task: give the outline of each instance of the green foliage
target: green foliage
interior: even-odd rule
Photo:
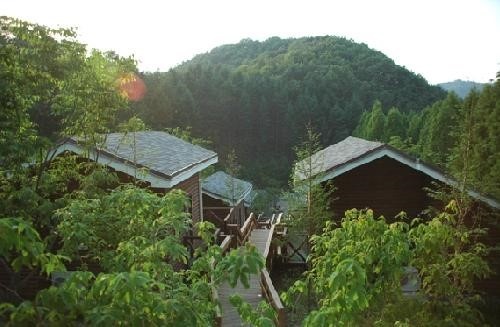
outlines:
[[[305,279],[297,282],[281,297],[286,304],[291,305],[312,286],[316,300],[315,309],[311,311],[303,322],[305,326],[360,325],[370,325],[387,326],[391,325],[474,326],[482,321],[481,315],[473,305],[479,297],[474,290],[474,281],[488,276],[489,268],[484,258],[487,253],[485,246],[477,241],[477,236],[485,232],[478,228],[469,229],[463,223],[463,217],[455,202],[451,202],[446,211],[427,222],[412,222],[413,227],[403,222],[387,224],[383,218],[375,219],[371,210],[363,211],[354,210],[347,211],[338,229],[333,223],[327,223],[322,235],[314,236],[311,258],[312,269],[305,273]],[[417,268],[422,285],[418,295],[414,296],[403,295],[400,284],[404,270],[409,265]]]
[[[85,48],[74,41],[74,31],[66,29],[52,29],[3,16],[0,19],[0,131],[0,167],[4,167],[9,169],[18,168],[20,164],[28,161],[36,150],[43,144],[36,132],[36,126],[30,116],[30,110],[35,104],[52,102],[59,88],[60,81],[78,67],[78,61],[73,62],[74,58],[84,54]]]
[[[111,53],[103,53],[93,50],[89,57],[84,58],[81,69],[61,83],[61,92],[55,104],[55,112],[64,117],[62,121],[64,129],[62,133],[66,136],[77,136],[93,145],[102,143],[102,134],[109,132],[116,123],[115,118],[119,110],[127,106],[127,99],[121,92],[119,87],[121,79],[135,69],[135,63],[130,59],[123,59]]]
[[[391,136],[395,135],[399,136],[403,139],[407,138],[406,137],[407,123],[404,115],[397,108],[393,107],[394,108],[389,109],[387,116],[386,124],[384,130],[385,135],[384,140],[388,141]]]
[[[293,193],[287,196],[288,204],[289,208],[290,222],[294,228],[307,234],[308,238],[315,234],[320,232],[326,221],[331,220],[331,213],[330,209],[334,187],[329,183],[318,183],[322,175],[317,173],[322,170],[324,159],[321,155],[320,149],[320,135],[313,130],[311,126],[308,125],[304,139],[295,149],[297,159],[292,177],[291,185],[293,189]]]
[[[135,132],[142,131],[146,130],[146,126],[144,122],[139,118],[137,116],[133,116],[126,122],[122,123],[119,125],[119,129],[124,133],[130,133]]]
[[[189,215],[183,211],[187,204],[184,195],[177,191],[169,192],[163,197],[159,197],[155,194],[146,190],[132,187],[124,187],[112,191],[100,198],[91,199],[85,198],[75,199],[66,207],[59,210],[58,214],[60,221],[57,230],[63,242],[61,252],[81,261],[80,251],[84,250],[86,258],[100,262],[103,267],[110,271],[134,269],[143,270],[143,263],[159,262],[166,258],[186,262],[187,251],[182,245],[178,244],[178,238],[187,230]],[[110,229],[115,232],[109,234]]]
[[[384,129],[387,124],[386,121],[386,116],[382,110],[382,106],[379,101],[375,101],[372,110],[371,117],[369,121],[369,127],[366,135],[370,139],[380,141],[384,140],[385,133]]]
[[[249,288],[249,274],[254,274],[259,273],[264,266],[263,258],[255,247],[248,242],[244,247],[240,247],[237,249],[233,250],[227,255],[224,258],[217,267],[215,279],[220,280],[227,280],[233,288],[240,281],[244,287]]]
[[[248,245],[232,251],[226,256],[222,256],[220,246],[211,244],[214,226],[206,222],[200,223],[196,228],[206,242],[204,251],[197,250],[195,259],[190,269],[183,270],[173,269],[178,262],[187,262],[187,251],[181,240],[191,220],[185,212],[186,196],[179,191],[173,191],[162,197],[145,190],[129,186],[119,188],[97,198],[78,198],[73,200],[64,208],[58,211],[61,222],[58,229],[63,245],[61,252],[71,255],[75,263],[82,262],[83,266],[91,260],[97,260],[106,271],[96,276],[88,272],[76,272],[62,285],[40,291],[33,302],[24,302],[17,306],[5,304],[0,307],[0,314],[7,318],[8,325],[35,324],[67,325],[80,323],[94,325],[126,324],[137,325],[144,324],[181,326],[212,325],[216,305],[210,301],[211,288],[228,279],[233,286],[239,282],[248,286],[249,274],[259,273],[264,265],[263,259],[254,246]],[[49,273],[59,268],[53,264],[60,256],[41,254],[42,244],[36,231],[16,221],[1,220],[3,233],[5,224],[7,238],[0,243],[3,255],[10,252],[21,241],[22,247],[15,249],[22,254],[22,265],[42,264],[43,269]],[[26,233],[17,237],[20,230]],[[213,260],[218,263],[212,267]]]
[[[200,324],[210,324],[209,316],[205,316],[199,298],[188,299],[178,288],[176,297],[169,298],[170,293],[166,285],[155,280],[148,273],[134,271],[108,274],[101,274],[95,277],[89,272],[75,272],[68,281],[58,287],[51,287],[40,292],[34,303],[26,302],[16,308],[11,306],[3,307],[4,314],[9,314],[10,320],[8,326],[39,324],[45,324],[62,326],[67,325],[81,324],[97,326],[122,325],[129,325],[136,326],[146,324],[176,326],[194,326]]]
[[[340,324],[354,325],[360,318],[360,314],[369,307],[372,309],[391,296],[399,282],[403,266],[408,262],[410,253],[408,239],[404,236],[407,226],[403,223],[386,224],[383,219],[374,219],[372,211],[346,211],[346,215],[342,222],[340,228],[336,228],[334,224],[328,222],[323,233],[312,238],[313,250],[311,259],[312,269],[306,272],[306,280],[310,280],[315,294],[318,299],[318,309],[311,312],[303,323],[308,326],[324,326],[336,321]],[[292,294],[305,292],[308,284],[303,282],[298,282],[291,288]],[[289,300],[291,295],[284,295],[283,300]]]
[[[132,59],[124,59],[110,53],[104,54],[94,50],[89,57],[84,46],[76,41],[74,31],[67,29],[53,29],[7,17],[0,17],[0,49],[1,53],[0,70],[1,74],[0,113],[1,128],[0,141],[0,167],[19,168],[22,163],[31,161],[39,149],[47,148],[47,141],[37,133],[37,128],[47,136],[54,137],[62,126],[65,136],[88,136],[110,131],[116,112],[127,105],[126,100],[119,88],[120,79],[136,69]],[[51,126],[54,130],[47,130],[46,125]],[[91,141],[96,144],[96,140]]]
[[[430,162],[432,162],[440,166],[445,167],[451,150],[455,144],[456,140],[453,136],[452,130],[458,125],[457,115],[458,116],[461,104],[460,99],[451,92],[446,99],[435,103],[428,109],[428,113],[424,113],[425,121],[420,132],[419,142],[421,149],[422,158]]]
[[[4,260],[11,266],[14,271],[18,271],[23,267],[33,268],[38,267],[42,271],[48,275],[57,270],[65,270],[63,262],[65,257],[48,253],[45,244],[41,239],[38,233],[29,222],[19,218],[0,218],[0,233],[2,236],[0,240],[0,260]]]
[[[425,294],[436,301],[450,302],[456,304],[464,302],[474,294],[473,280],[486,278],[490,272],[488,265],[483,259],[488,252],[484,244],[477,242],[477,237],[486,233],[484,229],[475,227],[470,228],[465,225],[459,211],[457,201],[451,201],[445,211],[425,224],[420,224],[410,231],[409,236],[413,244],[415,256],[411,264],[418,269],[422,278],[422,284]]]
[[[353,133],[353,135],[366,139],[384,142],[389,142],[392,137],[398,137],[402,140],[405,140],[408,127],[407,117],[397,108],[393,106],[388,112],[386,116],[384,113],[380,101],[375,101],[370,112],[364,112],[356,128]]]
[[[463,106],[460,115],[459,127],[454,134],[457,142],[451,154],[451,159],[449,165],[452,171],[459,176],[460,181],[466,185],[470,185],[494,196],[500,198],[500,156],[499,152],[500,144],[500,109],[499,105],[500,101],[500,81],[496,81],[493,85],[485,87],[481,93],[472,92],[464,99]]]
[[[258,307],[255,309],[249,304],[243,301],[239,295],[231,295],[230,300],[231,304],[236,307],[240,316],[245,323],[251,326],[260,327],[271,327],[275,326],[274,321],[276,318],[276,314],[272,307],[264,301],[260,302]]]

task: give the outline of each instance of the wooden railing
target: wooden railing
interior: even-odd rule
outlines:
[[[238,224],[228,224],[226,225],[229,231],[229,235],[233,235],[236,241],[236,245],[239,246],[243,245],[247,242],[254,227],[257,226],[257,221],[255,216],[252,212],[242,225],[241,229]]]
[[[276,256],[280,258],[284,262],[289,265],[299,265],[303,266],[307,264],[307,255],[304,249],[307,244],[307,239],[308,239],[306,235],[302,235],[302,240],[299,239],[300,235],[295,235],[299,240],[295,242],[291,242],[287,235],[287,229],[286,224],[285,226],[281,226],[281,228],[275,231],[276,236],[275,237],[278,241],[280,245],[277,247]]]
[[[277,313],[277,317],[275,322],[277,326],[281,327],[286,326],[286,314],[285,309],[269,275],[269,271],[272,267],[272,260],[274,255],[274,251],[275,247],[272,243],[273,235],[277,225],[280,223],[281,217],[281,213],[279,216],[271,218],[270,223],[270,229],[264,253],[263,255],[266,262],[266,267],[262,269],[261,274],[261,290],[262,294]]]
[[[244,200],[242,199],[233,207],[232,207],[227,215],[224,219],[225,224],[236,224],[240,227],[242,226],[245,220],[246,216],[246,210],[244,206]]]
[[[216,227],[221,229],[221,234],[229,234],[228,226],[226,225],[231,224],[238,225],[238,227],[242,227],[244,223],[246,216],[246,209],[244,205],[244,200],[242,199],[233,207],[204,207],[203,210],[204,216],[204,220],[212,222]]]
[[[216,310],[215,321],[215,325],[219,327],[223,326],[222,325],[222,311],[220,307],[219,300],[218,292],[213,279],[212,280],[212,286],[211,291],[212,295],[212,299],[216,305],[215,312]],[[224,254],[231,248],[232,240],[234,237],[231,235],[227,235],[221,243],[220,246],[223,255]],[[211,267],[212,271],[215,267],[216,262],[214,258],[212,258],[210,262]]]
[[[261,278],[260,282],[261,288],[261,293],[277,313],[275,324],[280,327],[286,326],[286,316],[285,309],[269,275],[269,271],[272,266],[272,261],[275,251],[275,247],[272,242],[274,232],[279,229],[278,224],[280,223],[281,215],[272,217],[268,222],[259,222],[252,212],[241,226],[236,223],[227,223],[226,225],[229,235],[226,235],[220,245],[222,252],[226,253],[229,249],[244,245],[248,240],[252,232],[256,228],[270,228],[263,256],[267,265],[261,271]],[[219,305],[217,303],[215,322],[216,326],[221,326],[222,320],[222,313]],[[212,289],[212,297],[215,302],[218,303],[219,299],[217,290],[214,286]],[[229,221],[233,218],[230,211],[225,220]],[[212,267],[216,266],[214,258],[211,262]],[[219,229],[219,235],[221,235],[222,229]]]
[[[219,227],[223,227],[225,218],[229,213],[231,209],[230,207],[203,207],[203,220],[212,222],[215,226]]]
[[[263,269],[261,273],[261,282],[262,294],[277,313],[277,317],[275,322],[277,326],[282,327],[286,326],[286,314],[285,309],[278,294],[273,285],[267,269]]]

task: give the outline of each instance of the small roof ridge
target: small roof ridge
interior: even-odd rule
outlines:
[[[253,187],[252,183],[237,178],[230,175],[223,171],[218,171],[205,178],[202,183],[202,190],[209,193],[231,200],[232,194],[230,194],[231,190],[229,191],[230,183],[234,183],[235,191],[234,195],[238,200],[247,196],[247,194],[251,191]]]
[[[307,158],[297,163],[299,170],[310,169],[313,176],[319,173],[328,171],[332,169],[364,155],[364,154],[385,146],[385,144],[377,141],[368,141],[354,136],[350,136],[339,142],[334,144],[333,144],[317,152],[311,156],[311,161]],[[306,175],[299,172],[299,177]],[[308,167],[310,163],[311,167]]]
[[[140,167],[144,167],[159,175],[165,176],[171,178],[197,165],[205,162],[217,156],[215,152],[190,143],[167,133],[162,131],[140,131],[126,133],[112,132],[104,135],[104,144],[96,149],[115,158]],[[78,144],[84,140],[80,137],[71,137],[70,140]]]

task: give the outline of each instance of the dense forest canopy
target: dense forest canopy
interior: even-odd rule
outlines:
[[[153,129],[191,126],[194,135],[211,140],[221,158],[234,149],[243,167],[242,174],[260,186],[283,186],[288,178],[293,156],[293,148],[305,134],[305,127],[308,122],[322,135],[321,143],[325,146],[341,140],[352,133],[362,112],[370,107],[377,98],[385,108],[395,106],[404,112],[417,111],[444,97],[446,93],[441,88],[429,85],[422,76],[417,75],[398,65],[382,53],[348,39],[331,36],[291,39],[270,38],[262,42],[245,39],[237,44],[220,46],[205,54],[201,54],[168,72],[145,73],[144,78],[149,92],[144,99],[133,106],[133,110]]]

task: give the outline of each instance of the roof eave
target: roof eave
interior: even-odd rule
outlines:
[[[202,187],[202,193],[203,193],[213,198],[229,202],[231,202],[231,199],[228,197],[224,195],[212,192]],[[249,194],[250,194],[253,188],[251,187],[250,187],[243,193],[238,196],[237,201],[238,201],[245,198]]]
[[[193,175],[218,162],[218,158],[217,154],[179,170],[172,176],[162,173],[141,165],[122,158],[102,149],[89,149],[89,155],[90,159],[106,166],[113,168],[114,170],[122,172],[130,176],[137,176],[137,169],[146,169],[145,174],[140,174],[139,179],[144,181],[150,183],[151,187],[160,188],[171,188],[183,181],[193,176]],[[69,138],[59,143],[51,152],[49,157],[54,157],[66,151],[72,152],[82,156],[85,150],[73,138]]]

